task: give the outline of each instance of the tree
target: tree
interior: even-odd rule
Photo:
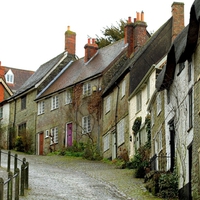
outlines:
[[[101,36],[95,35],[97,36],[96,41],[97,45],[98,43],[99,48],[105,47],[106,46],[123,38],[124,38],[124,28],[127,22],[127,21],[120,19],[120,21],[116,23],[118,24],[116,26],[112,25],[110,26],[112,27],[108,27],[108,26],[102,30],[101,29],[101,33],[104,35],[100,37]]]

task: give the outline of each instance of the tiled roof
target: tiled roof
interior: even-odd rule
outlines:
[[[183,30],[176,38],[171,46],[167,56],[167,63],[159,75],[156,82],[156,88],[159,90],[168,89],[172,82],[173,82],[175,70],[177,64],[185,61],[190,58],[194,51],[198,40],[199,32],[200,9],[200,0],[195,0],[191,8],[189,24]]]
[[[20,95],[30,89],[35,88],[36,84],[37,84],[53,69],[57,64],[61,65],[66,62],[66,59],[70,60],[75,59],[73,55],[67,55],[66,52],[62,52],[62,53],[52,59],[40,66],[36,72],[23,84],[20,88],[11,98],[16,97],[14,96]]]
[[[34,71],[19,69],[8,67],[6,67],[4,66],[5,75],[10,69],[14,75],[14,82],[13,84],[9,83],[7,83],[7,84],[13,92],[14,92],[20,88],[26,81],[28,79],[32,76],[33,73],[34,75]]]
[[[61,90],[74,84],[81,82],[85,80],[101,74],[105,69],[113,64],[121,54],[125,53],[127,48],[125,44],[123,39],[121,40],[116,42],[98,50],[98,52],[93,56],[89,62],[85,63],[83,58],[73,62],[58,78],[57,76],[57,80],[38,96],[37,99],[41,98],[45,96]]]
[[[103,96],[104,96],[111,91],[114,86],[117,81],[121,80],[122,75],[123,77],[129,70],[130,72],[130,77],[131,81],[130,86],[130,94],[132,93],[143,78],[149,69],[153,64],[155,64],[161,60],[167,53],[169,49],[171,44],[172,32],[172,18],[170,18],[167,22],[162,25],[149,39],[144,46],[139,49],[133,56],[133,57],[128,60],[118,73],[111,81],[104,91]]]

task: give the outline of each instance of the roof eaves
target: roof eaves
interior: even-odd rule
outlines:
[[[51,68],[51,70],[42,78],[43,79],[39,81],[35,86],[35,88],[38,88],[40,84],[44,81],[55,68],[69,55],[66,53],[64,53],[64,55],[56,65],[55,64],[53,68]]]
[[[71,60],[57,75],[58,76],[54,76],[56,77],[50,82],[49,83],[36,97],[36,101],[50,86],[61,76],[61,73],[62,75],[64,71],[70,66],[73,61]]]

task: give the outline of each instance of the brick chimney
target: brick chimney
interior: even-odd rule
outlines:
[[[76,49],[76,33],[70,30],[70,25],[69,27],[68,25],[67,30],[65,33],[65,51],[66,51],[70,54],[75,55]]]
[[[125,32],[124,30],[125,36],[124,41],[126,45],[128,42],[128,50],[127,55],[129,58],[131,54],[132,54],[134,50],[134,38],[133,40],[134,36],[134,30],[133,25],[134,25],[132,21],[131,22],[131,17],[129,17],[126,25],[125,26]]]
[[[142,11],[141,13],[137,12],[137,18],[135,19],[134,26],[134,52],[135,52],[146,43],[148,36],[147,38],[147,33],[146,29],[147,25],[145,21],[144,23],[144,12]]]
[[[172,42],[173,42],[177,35],[182,31],[185,26],[184,25],[184,3],[178,2],[174,2],[171,7],[172,7],[172,15],[173,19],[172,26]]]
[[[125,40],[124,38],[125,44],[128,43],[128,51],[127,55],[129,58],[132,53],[137,51],[140,47],[144,45],[147,40],[147,33],[146,28],[147,26],[145,22],[144,21],[144,12],[140,12],[142,13],[137,12],[136,14],[136,18],[134,18],[134,23],[131,21],[131,17],[129,17],[126,25],[125,26]]]
[[[92,42],[91,44],[91,38],[89,38],[88,41],[88,43],[84,46],[85,50],[85,63],[87,62],[94,56],[98,49],[98,45],[95,43],[95,39],[93,37]]]

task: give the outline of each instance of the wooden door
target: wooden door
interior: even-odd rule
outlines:
[[[39,155],[43,155],[43,149],[44,137],[44,133],[43,132],[39,134]]]
[[[72,146],[72,123],[68,123],[67,125],[66,123],[66,140],[67,140],[65,144],[66,147]]]

